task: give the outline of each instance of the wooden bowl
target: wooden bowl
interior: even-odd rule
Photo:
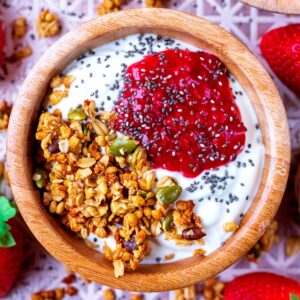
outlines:
[[[224,270],[243,256],[256,243],[272,220],[280,204],[287,180],[290,160],[290,140],[286,114],[279,95],[269,75],[251,52],[237,40],[218,26],[197,17],[179,12],[163,9],[139,9],[122,11],[89,21],[65,35],[46,52],[31,71],[24,83],[12,112],[8,135],[7,150],[7,158],[12,189],[19,208],[27,224],[41,244],[55,257],[72,270],[91,280],[116,288],[137,291],[157,291],[181,288],[209,278]],[[218,56],[241,84],[251,101],[256,112],[262,132],[266,151],[263,177],[257,194],[249,210],[242,221],[240,229],[233,234],[221,248],[204,258],[194,257],[171,263],[151,265],[140,265],[135,272],[131,272],[118,279],[114,277],[112,265],[102,254],[91,249],[81,240],[77,239],[51,216],[41,202],[39,191],[34,186],[32,180],[34,135],[41,106],[50,79],[65,68],[73,60],[89,49],[130,34],[149,32],[183,40]]]
[[[243,2],[252,6],[263,9],[268,10],[273,12],[291,14],[300,14],[300,1],[298,0],[240,0]]]

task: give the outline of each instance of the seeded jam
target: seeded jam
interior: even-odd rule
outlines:
[[[153,55],[149,55],[140,61],[129,66],[124,77],[124,85],[115,107],[117,114],[115,125],[116,130],[137,140],[145,147],[154,167],[180,172],[186,177],[193,178],[208,169],[213,169],[226,164],[236,158],[243,148],[245,143],[245,128],[242,122],[239,110],[233,98],[224,64],[214,55],[203,52],[192,52],[188,50],[175,49],[162,51]]]
[[[115,123],[119,135],[128,134],[140,141],[150,154],[158,179],[168,175],[175,179],[182,188],[180,199],[193,200],[196,214],[201,217],[203,228],[206,233],[204,246],[197,244],[187,247],[176,244],[171,240],[165,240],[164,233],[151,241],[151,254],[141,263],[165,263],[191,257],[196,249],[203,248],[209,254],[223,245],[231,234],[223,230],[223,224],[232,221],[239,224],[254,199],[261,180],[264,163],[264,155],[265,151],[256,115],[250,101],[240,85],[226,69],[223,63],[215,56],[182,41],[150,34],[136,34],[112,42],[90,50],[74,61],[63,71],[64,75],[70,74],[75,78],[69,90],[68,96],[55,106],[45,108],[51,111],[60,109],[65,119],[72,108],[82,105],[85,99],[94,100],[100,111],[116,111],[117,119]],[[101,239],[92,234],[87,239],[99,245],[98,250],[102,252],[104,241],[113,249],[116,241],[112,238]],[[172,259],[166,260],[164,256],[174,254]]]

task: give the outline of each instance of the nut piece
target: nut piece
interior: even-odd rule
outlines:
[[[145,0],[145,6],[148,8],[158,8],[163,7],[163,0]]]
[[[12,34],[15,39],[20,39],[24,37],[26,35],[27,31],[27,23],[26,18],[22,17],[20,17],[15,20],[14,19],[13,25],[13,29]]]
[[[124,275],[125,269],[124,264],[122,260],[117,260],[113,262],[114,270],[115,277],[118,278]]]
[[[103,0],[103,2],[98,6],[97,11],[100,16],[108,13],[120,10],[122,2],[122,0]]]
[[[223,228],[225,232],[233,232],[237,230],[238,228],[238,224],[235,224],[237,223],[230,221],[232,222],[227,222],[223,224]]]
[[[60,22],[57,16],[53,13],[52,13],[47,9],[44,10],[40,12],[38,20],[36,22],[36,27],[39,37],[42,38],[50,37],[59,34],[61,27]]]
[[[16,62],[26,58],[32,55],[32,48],[28,45],[18,50],[12,55],[8,58],[9,61],[13,63],[14,62]]]
[[[298,236],[293,236],[288,238],[285,243],[285,252],[287,256],[293,256],[297,254],[300,250],[300,237]]]
[[[10,114],[11,112],[12,106],[9,106],[5,100],[3,100],[0,104],[0,130],[6,129],[8,126]]]
[[[116,298],[115,292],[111,289],[105,289],[103,292],[103,300],[115,300]]]
[[[193,228],[188,228],[184,230],[183,230],[182,234],[182,238],[188,240],[197,240],[205,236],[205,234],[202,230],[201,228],[195,227]]]

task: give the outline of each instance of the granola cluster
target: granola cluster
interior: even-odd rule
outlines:
[[[146,7],[150,8],[155,7],[153,8],[158,8],[163,7],[163,0],[145,0],[145,3]]]
[[[100,16],[112,12],[120,10],[122,4],[122,0],[103,0],[103,2],[98,6],[97,11]]]
[[[114,113],[104,112],[98,112],[93,101],[86,100],[83,105],[69,112],[67,120],[63,120],[61,112],[57,109],[53,113],[47,112],[41,114],[35,138],[41,143],[38,153],[38,162],[42,167],[35,170],[33,178],[39,188],[43,188],[43,202],[48,208],[50,212],[59,216],[63,224],[85,240],[92,232],[100,238],[114,237],[116,244],[116,248],[112,249],[105,243],[103,250],[105,257],[113,262],[116,277],[122,276],[126,270],[135,270],[138,264],[151,251],[148,237],[158,237],[165,230],[167,239],[174,239],[178,245],[190,245],[197,241],[202,246],[204,233],[201,228],[201,220],[193,211],[194,205],[193,201],[176,201],[180,194],[181,189],[171,177],[164,177],[157,181],[155,173],[151,168],[145,150],[129,137],[118,138],[113,128]],[[51,82],[51,87],[55,88],[67,79],[55,77]]]
[[[10,114],[12,109],[12,106],[9,106],[5,100],[3,100],[0,104],[0,130],[3,130],[7,129],[9,121]]]
[[[38,34],[40,38],[45,38],[57,35],[59,34],[61,30],[61,26],[60,21],[57,15],[49,11],[49,9],[46,9],[40,12],[38,20],[36,22],[36,27]]]
[[[13,29],[12,34],[15,39],[19,39],[24,38],[26,34],[28,29],[27,22],[26,18],[22,17],[18,17],[20,18],[15,19],[13,23]]]

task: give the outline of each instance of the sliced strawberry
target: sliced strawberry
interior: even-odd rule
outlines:
[[[284,83],[293,91],[298,95],[300,95],[300,24],[292,24],[290,25],[272,30],[264,35],[261,40],[260,45],[261,52],[273,71],[283,83]]]
[[[286,277],[270,273],[262,272],[258,273],[252,273],[241,276],[234,279],[233,281],[226,285],[224,293],[224,300],[297,300],[300,296],[300,284],[293,280]]]

